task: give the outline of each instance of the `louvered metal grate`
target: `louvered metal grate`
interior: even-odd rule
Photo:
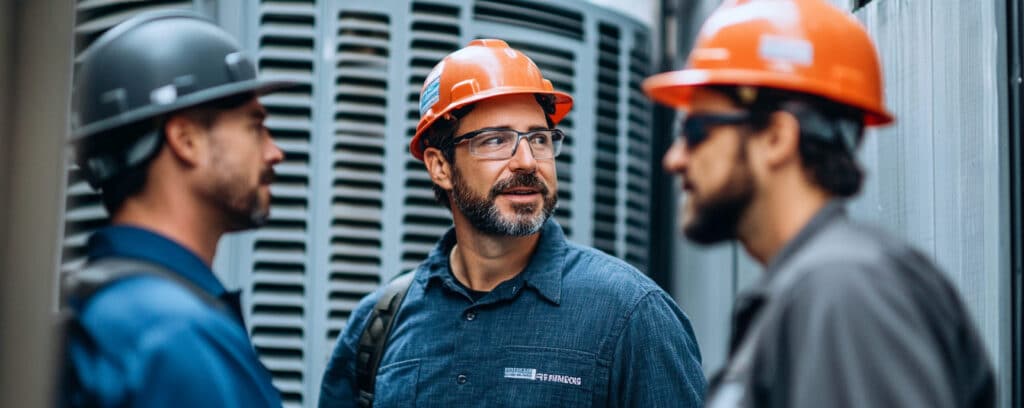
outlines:
[[[583,14],[571,8],[561,7],[554,5],[550,2],[534,1],[495,1],[485,0],[476,2],[474,12],[477,20],[526,27],[539,33],[548,33],[566,37],[577,40],[582,40],[584,36]]]
[[[626,168],[618,170],[626,172],[625,204],[626,208],[625,233],[625,253],[619,253],[627,261],[646,273],[649,264],[650,240],[650,218],[652,143],[652,129],[651,103],[641,90],[641,82],[650,75],[651,45],[647,35],[642,32],[634,32],[629,58],[629,79],[628,128],[627,133],[629,142]]]
[[[597,147],[594,159],[594,213],[593,246],[611,254],[616,254],[619,202],[618,164],[620,148],[619,138],[621,116],[620,114],[621,68],[620,59],[622,50],[620,29],[616,26],[605,23],[599,23],[597,33],[598,37],[597,60],[597,108],[595,132]]]
[[[390,24],[388,15],[364,12],[342,11],[338,17],[335,82],[334,137],[332,165],[333,169],[330,266],[328,303],[329,323],[326,339],[331,344],[360,299],[380,285],[383,203],[386,132]]]
[[[313,149],[313,91],[315,83],[315,31],[317,12],[314,1],[297,1],[285,2],[265,1],[260,3],[256,13],[259,23],[255,53],[262,78],[294,81],[302,85],[298,88],[260,98],[269,113],[266,124],[285,155],[284,161],[275,167],[277,177],[272,186],[271,217],[269,224],[252,234],[251,269],[247,289],[248,321],[255,348],[272,374],[286,406],[300,406],[304,405],[306,370],[309,359],[306,350],[308,295],[312,291],[308,286],[311,232],[309,214],[313,192],[311,186],[311,156]]]

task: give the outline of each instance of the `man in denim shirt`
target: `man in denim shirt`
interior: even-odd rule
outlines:
[[[701,406],[705,384],[698,347],[688,319],[667,294],[633,267],[604,253],[568,242],[559,226],[550,217],[557,203],[556,157],[565,136],[553,127],[570,111],[571,96],[554,90],[532,61],[500,40],[478,40],[445,58],[428,76],[420,100],[421,120],[410,147],[413,155],[425,162],[439,201],[451,210],[455,224],[415,272],[414,279],[399,312],[376,378],[374,406],[433,406],[694,407]],[[356,349],[379,292],[366,297],[355,310],[338,341],[322,382],[320,407],[347,407],[357,405]]]

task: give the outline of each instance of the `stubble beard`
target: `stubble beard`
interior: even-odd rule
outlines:
[[[485,197],[474,194],[464,182],[459,171],[453,170],[451,198],[457,207],[475,229],[487,235],[497,236],[521,237],[538,233],[557,207],[557,193],[549,190],[535,173],[516,173],[512,176],[495,184]],[[496,203],[497,197],[504,191],[518,187],[536,188],[544,198],[541,211],[537,212],[537,203],[511,203],[513,214],[509,216],[504,215]]]
[[[225,166],[217,166],[217,179],[211,185],[212,189],[208,193],[221,211],[227,232],[232,232],[246,230],[261,227],[268,223],[270,215],[270,198],[265,201],[261,199],[261,187],[272,182],[275,177],[273,168],[269,167],[261,172],[258,184],[254,187],[248,187],[247,178],[235,172]]]

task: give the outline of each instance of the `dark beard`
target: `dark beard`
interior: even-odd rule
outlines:
[[[557,194],[550,192],[547,186],[533,173],[516,173],[512,176],[495,184],[486,197],[480,197],[473,194],[463,181],[460,173],[455,169],[452,180],[453,185],[451,197],[460,211],[477,230],[487,235],[496,236],[509,236],[518,237],[531,235],[538,232],[557,206]],[[505,190],[519,187],[535,188],[544,197],[542,212],[535,215],[537,209],[535,204],[512,204],[515,213],[512,220],[503,218],[501,213],[495,202],[496,198]]]
[[[238,184],[229,183],[219,188],[220,200],[226,217],[225,222],[229,232],[245,230],[262,227],[268,223],[270,215],[270,202],[265,207],[261,205],[259,188],[249,191],[236,191]],[[260,183],[272,183],[275,177],[274,168],[269,168],[260,175]]]
[[[742,190],[732,192],[726,196],[720,197],[698,208],[694,219],[683,227],[683,231],[686,237],[697,244],[706,245],[713,244],[737,238],[738,225],[740,220],[753,198],[753,188],[747,184]]]
[[[752,201],[755,194],[755,188],[752,176],[746,162],[746,146],[744,142],[737,158],[725,190],[702,205],[696,208],[696,213],[691,222],[683,226],[683,232],[688,239],[698,244],[708,245],[736,239],[740,221]]]

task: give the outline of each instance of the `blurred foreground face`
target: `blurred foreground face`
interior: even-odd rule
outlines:
[[[748,162],[747,151],[748,128],[741,124],[715,124],[714,118],[734,116],[745,113],[734,106],[728,97],[718,92],[697,87],[693,93],[690,109],[685,120],[690,122],[664,156],[663,165],[666,171],[677,174],[685,195],[681,202],[679,218],[683,232],[692,241],[703,244],[710,244],[736,238],[737,224],[755,194],[755,188]],[[702,122],[706,125],[694,125]]]

